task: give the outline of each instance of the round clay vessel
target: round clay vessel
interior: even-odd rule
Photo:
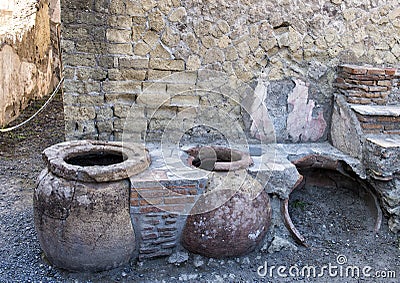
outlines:
[[[93,272],[111,269],[128,263],[135,250],[135,235],[132,224],[129,209],[129,194],[130,186],[129,177],[142,172],[147,168],[150,162],[148,153],[142,145],[124,145],[114,142],[90,141],[86,140],[65,142],[47,148],[43,153],[43,158],[47,166],[39,176],[37,188],[34,193],[34,216],[35,226],[42,249],[49,262],[60,268],[75,271],[88,271]]]
[[[248,174],[244,169],[227,172],[210,172],[209,177],[207,192],[199,198],[187,219],[183,229],[181,241],[183,246],[189,251],[209,257],[217,258],[242,256],[254,250],[260,243],[263,239],[270,225],[271,219],[271,207],[268,194],[264,190],[261,184]],[[225,164],[228,168],[230,164]]]

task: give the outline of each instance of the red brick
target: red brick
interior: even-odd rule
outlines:
[[[367,93],[367,92],[360,91],[350,90],[348,92],[347,90],[346,96],[353,97],[366,97]]]
[[[342,65],[341,67],[343,71],[348,73],[351,74],[365,74],[367,73],[367,69],[365,67],[353,65]]]
[[[175,231],[178,229],[175,227],[159,227],[161,228],[157,228],[158,233],[159,232],[171,231]]]
[[[386,116],[377,116],[376,119],[378,122],[398,122],[400,121],[400,117]]]
[[[362,81],[358,80],[347,80],[348,83],[352,84],[361,85],[359,84],[363,85],[370,86],[376,85],[377,81],[373,80],[368,81],[366,80]]]
[[[146,227],[142,228],[144,232],[145,231],[154,231],[155,230],[153,226],[151,227]]]
[[[372,68],[367,70],[367,75],[384,75],[386,74],[384,69],[376,68]]]
[[[384,131],[385,134],[394,135],[399,135],[400,134],[400,130],[392,130],[390,131]]]
[[[335,87],[342,89],[348,90],[355,89],[367,91],[369,90],[369,87],[361,84],[353,84],[345,83],[343,84],[334,84]]]
[[[381,98],[385,98],[386,99],[390,93],[391,92],[381,92],[380,95]]]
[[[144,198],[154,198],[161,197],[169,195],[169,191],[167,189],[161,190],[163,189],[153,189],[149,190],[144,190],[139,192],[140,196]]]
[[[169,192],[169,196],[180,196],[187,195],[188,193],[188,191],[187,190],[179,189],[171,189]]]
[[[377,85],[380,86],[392,87],[392,81],[390,80],[381,80],[377,82]]]
[[[384,86],[371,86],[369,87],[368,87],[370,92],[383,92],[388,91],[388,87]]]
[[[139,200],[137,199],[131,199],[130,203],[132,207],[133,206],[139,206]]]
[[[375,121],[375,117],[368,116],[364,116],[358,113],[356,113],[356,115],[359,121],[362,122],[373,122]]]
[[[197,189],[191,189],[188,191],[189,195],[197,195],[198,193]]]
[[[158,207],[163,211],[173,212],[174,213],[181,214],[186,211],[185,210],[186,205],[182,204],[176,204],[172,205],[163,205]]]
[[[171,213],[170,214],[164,215],[162,215],[162,218],[165,219],[170,218],[174,219],[178,218],[179,214]]]
[[[149,220],[145,220],[144,223],[154,226],[158,225],[159,223],[160,225],[160,220],[156,219],[147,219]]]
[[[141,206],[154,205],[159,205],[163,203],[163,199],[161,198],[148,198],[140,200],[140,204]]]
[[[139,196],[137,192],[138,191],[132,190],[130,196],[131,194],[131,198],[138,198]]]
[[[361,98],[347,97],[346,99],[348,103],[357,104],[370,104],[372,103],[371,99]]]
[[[186,186],[167,186],[167,188],[172,190],[173,189],[184,189],[191,188],[189,189],[196,188],[196,185],[188,185]]]
[[[136,187],[133,189],[140,193],[142,191],[149,190],[149,191],[153,190],[157,191],[155,190],[160,190],[165,189],[164,187],[160,185],[161,186],[149,187]]]
[[[378,124],[362,123],[361,126],[364,129],[370,130],[373,129],[383,129],[383,126],[379,124]]]
[[[186,196],[188,197],[169,197],[165,198],[164,203],[167,204],[179,204],[194,203],[195,201],[195,197],[191,196]]]
[[[144,214],[151,213],[162,212],[163,210],[157,207],[153,206],[148,206],[144,207],[141,207],[140,209],[140,213]]]
[[[346,83],[346,80],[344,78],[338,77],[337,77],[334,82],[334,84],[337,83],[337,84],[341,84]]]
[[[374,99],[373,102],[379,105],[385,105],[387,103],[387,99],[381,98],[377,99]]]
[[[385,74],[390,76],[394,76],[396,73],[397,69],[393,68],[386,68],[385,70]]]
[[[383,133],[379,130],[373,129],[369,130],[365,129],[363,130],[364,134],[380,134]]]
[[[365,97],[368,98],[380,98],[381,96],[382,95],[378,92],[368,92],[370,93],[366,93]]]
[[[162,248],[165,249],[173,248],[177,245],[176,244],[175,242],[170,242],[172,243],[166,243],[161,245]]]
[[[160,232],[160,236],[163,237],[172,237],[177,235],[177,232],[173,231],[167,231],[163,232]]]
[[[384,75],[354,75],[343,73],[342,72],[341,76],[347,80],[367,81],[382,80],[384,80],[388,78]]]

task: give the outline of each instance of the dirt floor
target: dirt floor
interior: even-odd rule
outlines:
[[[318,183],[318,179],[332,177],[320,172],[316,179],[314,174],[305,178],[309,180],[303,188],[296,190],[291,194],[290,213],[294,223],[306,238],[309,247],[297,246],[297,250],[284,250],[274,253],[257,251],[244,257],[215,260],[189,254],[187,260],[179,264],[169,264],[167,258],[138,263],[134,262],[127,266],[110,271],[93,274],[71,273],[51,266],[45,260],[38,243],[32,217],[32,196],[38,174],[44,166],[41,157],[41,151],[50,145],[63,141],[64,137],[63,113],[61,95],[57,95],[55,99],[44,112],[26,126],[10,133],[0,135],[0,282],[173,282],[177,281],[200,282],[364,282],[400,282],[400,254],[398,236],[388,232],[387,218],[383,219],[382,226],[377,234],[372,232],[375,222],[375,216],[364,194],[356,184],[350,182],[338,183],[334,181],[325,183],[323,189]],[[32,104],[18,120],[23,120],[39,108],[43,101],[39,101]]]

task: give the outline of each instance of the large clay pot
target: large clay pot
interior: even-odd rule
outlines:
[[[139,145],[135,146],[124,147],[119,143],[95,141],[75,141],[57,144],[45,150],[43,156],[47,166],[39,176],[38,185],[34,193],[34,219],[39,241],[47,259],[56,266],[65,269],[75,271],[100,271],[110,269],[128,263],[135,249],[135,235],[132,224],[129,209],[129,197],[130,183],[128,178],[145,170],[149,164],[149,157],[147,151]]]
[[[199,198],[187,219],[182,232],[182,245],[189,251],[209,257],[219,258],[226,257],[241,256],[254,250],[260,243],[264,237],[269,227],[271,220],[271,208],[268,195],[264,190],[261,184],[254,179],[244,170],[238,170],[227,172],[211,172],[209,175],[209,181],[207,187],[207,193]],[[216,160],[219,160],[218,152],[215,152]],[[209,157],[205,157],[204,161],[208,163]],[[201,159],[199,163],[203,163]]]

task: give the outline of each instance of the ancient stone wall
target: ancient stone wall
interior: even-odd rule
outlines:
[[[0,6],[0,126],[4,126],[16,118],[27,105],[30,100],[42,97],[50,92],[59,79],[58,29],[60,21],[60,15],[59,2],[56,0],[42,0],[38,1],[28,0],[26,1],[8,1],[5,6]]]
[[[396,0],[372,0],[368,1],[352,0],[310,1],[288,0],[276,1],[254,0],[245,1],[151,0],[103,0],[77,1],[61,0],[63,28],[63,55],[65,82],[66,139],[85,138],[120,140],[126,113],[139,94],[150,86],[154,87],[153,103],[170,97],[166,93],[173,90],[178,94],[182,89],[175,86],[187,82],[164,79],[161,84],[154,84],[157,80],[176,72],[210,69],[223,72],[250,85],[261,102],[265,103],[274,125],[277,142],[302,142],[326,140],[329,132],[333,97],[333,83],[337,66],[341,63],[369,63],[375,65],[395,66],[400,56],[400,9]],[[162,131],[165,124],[148,116],[146,110],[139,117],[146,130]],[[178,105],[184,104],[187,97],[181,96],[177,104],[163,105],[164,120],[168,120],[182,110]],[[243,111],[235,111],[238,120],[242,120]],[[255,115],[260,119],[266,115]],[[249,123],[244,123],[243,127],[248,127]]]

